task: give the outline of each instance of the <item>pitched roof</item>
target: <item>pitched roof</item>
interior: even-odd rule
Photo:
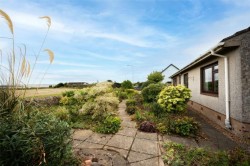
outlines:
[[[226,47],[225,44],[228,40],[245,33],[250,31],[250,27],[247,28],[237,32],[232,35],[225,38],[214,47],[212,49],[215,53],[220,51],[224,48]],[[196,64],[202,61],[211,56],[211,51],[210,53],[211,48],[210,50],[206,52],[196,59],[186,66],[184,67],[183,68],[172,75],[169,77],[171,78],[183,72],[184,72],[195,65]],[[235,46],[237,45],[233,45],[231,46]],[[229,47],[230,45],[226,46]]]

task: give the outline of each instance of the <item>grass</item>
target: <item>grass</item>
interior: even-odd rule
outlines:
[[[28,89],[24,90],[26,91],[25,97],[29,98],[30,97],[42,97],[55,96],[59,96],[63,93],[62,92],[73,90],[77,90],[76,89],[70,88],[48,88],[44,89]],[[17,90],[17,94],[21,94],[25,91],[23,90]]]

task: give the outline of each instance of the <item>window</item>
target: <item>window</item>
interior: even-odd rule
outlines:
[[[184,75],[184,84],[188,89],[188,73],[187,73],[185,74]]]
[[[173,80],[173,85],[176,86],[177,84],[177,77],[174,77]]]
[[[179,75],[179,84],[181,84],[181,75]]]
[[[212,64],[201,69],[201,79],[202,77],[201,84],[201,91],[204,93],[209,93],[218,94],[218,64],[217,62],[213,64]]]

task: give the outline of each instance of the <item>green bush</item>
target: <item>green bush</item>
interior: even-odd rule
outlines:
[[[168,86],[161,91],[159,95],[159,98],[157,102],[168,112],[179,113],[185,111],[185,110],[187,103],[191,96],[190,91],[189,89],[184,86],[180,85],[176,86]]]
[[[155,102],[157,101],[157,97],[159,93],[160,93],[163,88],[163,84],[157,83],[159,84],[151,84],[146,87],[142,90],[142,94],[144,101],[149,103],[151,102]]]
[[[164,147],[166,151],[163,157],[164,162],[168,165],[173,166],[179,165],[182,166],[182,165],[189,166],[197,165],[208,166],[249,166],[250,162],[250,156],[248,152],[241,150],[238,149],[230,151],[212,151],[207,149],[201,148],[193,148],[185,147],[184,145],[172,142],[164,143]],[[232,156],[231,152],[233,151],[233,156]]]
[[[160,117],[165,113],[165,112],[162,106],[160,105],[156,102],[155,102],[151,104],[151,110],[154,114],[155,116],[159,118]]]
[[[93,101],[89,101],[85,103],[82,107],[82,114],[89,115],[93,116],[92,117],[92,119],[98,120],[102,120],[108,116],[109,115],[117,111],[119,102],[117,98],[112,95],[109,95],[107,94],[103,96],[99,96]]]
[[[161,72],[153,71],[155,72],[150,73],[147,78],[149,82],[156,83],[158,83],[164,80],[164,77]]]
[[[126,106],[128,107],[129,106],[136,106],[136,100],[132,99],[128,99],[126,102]]]
[[[135,119],[140,122],[147,120],[146,119],[146,117],[138,110],[136,111],[135,112]]]
[[[130,115],[135,114],[135,112],[139,109],[135,106],[131,105],[127,107],[125,111]]]
[[[121,83],[121,87],[124,89],[132,89],[133,87],[133,85],[131,81],[130,80],[126,80]]]
[[[125,99],[128,99],[127,93],[120,90],[119,89],[116,93],[118,98],[119,98],[119,101],[121,101]]]
[[[185,116],[180,118],[179,118],[175,120],[172,120],[170,124],[170,132],[178,134],[183,136],[187,136],[194,135],[198,132],[199,126],[199,124],[192,118]]]
[[[69,139],[71,134],[69,126],[65,121],[61,121],[50,114],[44,112],[31,110],[27,112],[23,109],[22,113],[12,114],[6,119],[1,117],[0,140],[0,147],[1,151],[0,156],[0,165],[38,165],[42,164],[55,165],[77,165],[76,161],[73,157],[72,149],[71,144],[71,139]],[[10,117],[12,120],[8,121]]]
[[[163,123],[158,123],[156,124],[156,128],[160,133],[164,134],[169,133],[169,126]]]
[[[117,117],[111,116],[107,116],[104,121],[97,126],[96,129],[97,132],[108,134],[114,134],[114,133],[118,132],[119,129],[121,124],[121,119]]]
[[[77,100],[73,97],[69,97],[65,96],[63,98],[62,96],[59,102],[60,104],[65,105],[72,105],[76,104]]]
[[[74,95],[74,91],[66,91],[62,93],[62,96],[65,97],[73,97]]]
[[[70,114],[68,110],[64,107],[61,107],[57,108],[57,110],[53,112],[54,115],[61,120],[63,120],[69,122],[70,120]]]

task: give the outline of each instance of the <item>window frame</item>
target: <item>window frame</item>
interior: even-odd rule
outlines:
[[[177,77],[174,77],[173,80],[173,86],[177,86]]]
[[[215,96],[218,96],[219,92],[219,84],[218,86],[218,90],[216,93],[215,88],[215,74],[218,73],[219,73],[218,67],[216,70],[215,67],[216,66],[218,66],[218,61],[213,63],[212,63],[203,67],[199,70],[201,70],[201,83],[200,81],[201,87],[201,93],[204,94]],[[205,76],[205,70],[208,69],[211,68],[212,70],[212,90],[204,90]],[[218,80],[219,82],[219,79]]]
[[[179,75],[179,83],[181,86],[181,75]]]
[[[183,75],[184,85],[185,86],[188,88],[189,84],[188,83],[188,73],[186,73]]]

